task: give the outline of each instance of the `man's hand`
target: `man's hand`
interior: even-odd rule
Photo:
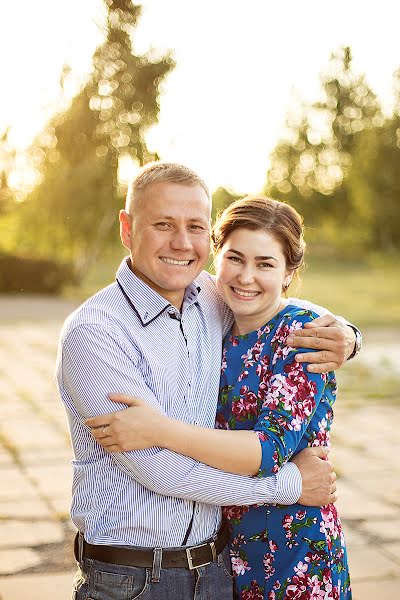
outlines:
[[[305,362],[314,363],[307,366],[308,371],[316,373],[321,373],[331,371],[340,368],[352,353],[354,349],[355,341],[355,334],[352,328],[348,326],[333,315],[328,314],[306,323],[303,328],[293,331],[287,339],[286,344],[292,347],[297,347],[317,349],[318,352],[301,353],[296,355],[297,362]]]
[[[91,430],[92,435],[103,448],[109,452],[122,452],[147,448],[157,446],[161,436],[163,415],[151,407],[142,399],[122,394],[110,394],[109,398],[115,402],[129,406],[127,408],[87,419],[85,423]]]
[[[332,503],[337,500],[336,489],[336,475],[331,464],[327,459],[328,449],[325,447],[314,447],[304,449],[291,460],[299,468],[302,478],[302,493],[298,502],[307,506],[322,506],[326,504]]]

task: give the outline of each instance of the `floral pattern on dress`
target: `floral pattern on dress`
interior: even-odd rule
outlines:
[[[308,373],[305,365],[295,361],[295,354],[302,351],[285,345],[288,335],[316,316],[312,312],[288,305],[270,321],[258,330],[243,336],[228,335],[224,342],[223,360],[216,426],[225,429],[248,429],[255,431],[261,443],[262,457],[258,478],[273,475],[293,456],[308,446],[328,446],[330,442],[330,429],[333,419],[332,407],[336,396],[336,382],[334,373],[322,374]],[[238,595],[241,600],[306,600],[351,600],[351,592],[345,543],[340,520],[333,504],[320,508],[297,505],[290,506],[257,504],[249,507],[230,506],[223,509],[224,516],[231,526],[230,552]]]

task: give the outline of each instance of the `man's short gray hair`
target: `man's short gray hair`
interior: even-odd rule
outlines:
[[[125,211],[132,216],[135,205],[142,194],[150,185],[164,182],[190,186],[200,185],[204,190],[210,200],[211,198],[209,190],[202,178],[193,171],[187,167],[178,163],[173,163],[159,161],[149,163],[142,167],[129,186],[126,199]]]

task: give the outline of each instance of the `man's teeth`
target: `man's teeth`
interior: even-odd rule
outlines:
[[[178,260],[170,258],[161,258],[162,261],[167,263],[168,264],[178,265],[181,266],[187,266],[192,261],[188,260]]]
[[[249,291],[247,292],[242,290],[236,289],[238,288],[233,288],[234,292],[239,295],[241,296],[248,297],[254,297],[258,295],[260,293],[258,292],[253,292]]]

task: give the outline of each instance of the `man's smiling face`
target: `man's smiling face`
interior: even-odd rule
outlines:
[[[184,185],[167,182],[160,182],[148,186],[141,195],[135,206],[134,214],[130,216],[124,211],[120,212],[121,235],[122,242],[131,251],[132,270],[135,274],[177,308],[181,307],[185,290],[202,270],[209,256],[211,202],[201,185]]]

